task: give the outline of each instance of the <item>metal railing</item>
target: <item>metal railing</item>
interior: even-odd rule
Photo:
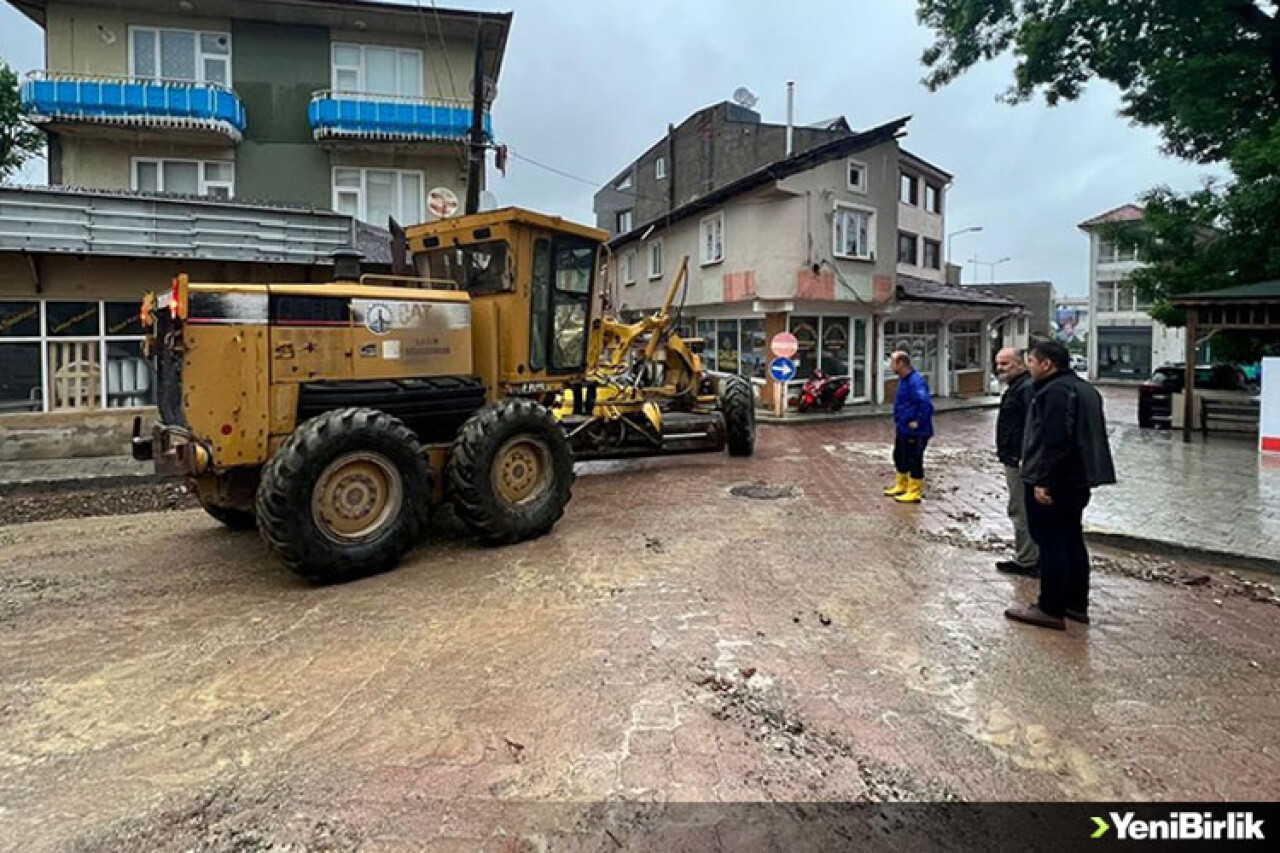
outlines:
[[[238,141],[245,127],[246,119],[244,108],[234,91],[221,83],[68,71],[37,70],[29,73],[21,86],[21,99],[28,116],[35,122],[70,120],[141,127],[168,127],[178,129],[202,129],[220,133]]]
[[[335,91],[325,89],[313,93],[308,110],[308,116],[316,139],[337,138],[363,139],[464,141],[470,129],[471,105],[463,100]],[[491,132],[490,115],[485,111],[484,126],[487,135]]]

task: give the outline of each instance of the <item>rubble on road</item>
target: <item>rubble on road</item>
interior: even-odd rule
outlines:
[[[197,508],[199,504],[189,485],[178,481],[97,488],[80,491],[5,495],[0,497],[0,526],[61,519],[146,513]]]

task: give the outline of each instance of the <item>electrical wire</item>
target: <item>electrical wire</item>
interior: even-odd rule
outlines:
[[[436,21],[437,31],[441,44],[443,57],[446,70],[450,83],[450,89],[456,96],[457,90],[456,85],[451,71],[451,67],[448,54],[448,49],[444,37],[440,14],[435,2],[435,0],[430,0],[434,16]],[[483,93],[483,80],[474,80],[472,83],[476,93]]]

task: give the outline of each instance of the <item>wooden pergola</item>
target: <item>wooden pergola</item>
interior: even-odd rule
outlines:
[[[1217,331],[1280,331],[1280,281],[1269,281],[1183,295],[1172,299],[1171,304],[1186,311],[1185,375],[1183,397],[1183,441],[1189,441],[1194,420],[1194,398],[1196,358],[1196,342],[1203,333]]]

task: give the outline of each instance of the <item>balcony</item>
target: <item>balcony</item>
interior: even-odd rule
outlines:
[[[245,111],[236,94],[228,88],[214,83],[107,76],[76,72],[35,71],[21,85],[21,101],[29,119],[50,129],[75,133],[94,126],[96,135],[101,135],[103,127],[156,133],[171,141],[239,142],[245,127]]]
[[[322,142],[342,141],[355,142],[464,142],[467,138],[471,121],[471,105],[460,101],[355,93],[339,93],[323,89],[313,95],[309,107],[308,114],[315,140]],[[491,134],[490,115],[486,112],[482,120],[486,136]]]

